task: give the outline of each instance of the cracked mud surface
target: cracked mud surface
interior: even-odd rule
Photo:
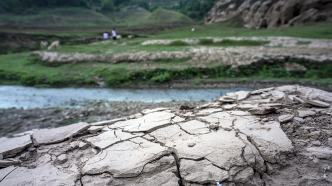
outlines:
[[[332,160],[332,118],[332,94],[321,90],[298,86],[285,86],[258,90],[250,92],[242,91],[228,94],[200,107],[186,110],[170,109],[158,109],[146,110],[125,119],[118,119],[93,123],[80,123],[55,129],[34,130],[32,134],[14,138],[0,138],[1,143],[0,152],[0,186],[17,185],[70,185],[74,186],[101,185],[140,185],[185,186],[214,185],[218,182],[226,186],[307,185],[327,186],[332,184]]]

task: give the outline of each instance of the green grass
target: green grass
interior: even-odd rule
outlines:
[[[323,23],[319,23],[302,26],[292,27],[280,27],[272,29],[250,29],[240,26],[235,22],[228,21],[228,22],[209,24],[211,25],[196,25],[178,28],[164,31],[158,34],[154,39],[172,39],[191,38],[214,37],[252,37],[257,36],[261,37],[276,36],[286,36],[307,38],[326,39],[332,39],[332,23],[327,22]],[[191,32],[191,28],[195,28],[195,32]]]

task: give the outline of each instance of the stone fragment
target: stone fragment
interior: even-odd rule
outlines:
[[[140,136],[142,136],[143,135],[134,134],[126,132],[124,132],[121,130],[113,130],[101,134],[97,136],[91,137],[86,139],[86,142],[90,143],[93,147],[97,147],[100,149],[105,149],[110,146],[116,143],[123,141]]]
[[[189,142],[188,147],[193,147],[197,144],[195,143],[190,143]]]
[[[238,104],[225,104],[227,105],[222,105],[222,108],[226,110],[230,110],[235,108],[237,105]]]
[[[0,168],[4,168],[12,166],[18,163],[12,161],[6,160],[0,160]]]
[[[74,141],[70,143],[70,147],[73,149],[74,149],[78,148],[80,141]]]
[[[100,126],[111,125],[117,122],[121,121],[125,121],[127,119],[123,118],[118,118],[120,119],[115,119],[111,120],[98,122],[92,123],[89,125],[94,126]]]
[[[251,167],[247,167],[247,168],[243,170],[236,174],[236,175],[233,179],[234,182],[243,183],[245,183],[254,176],[254,172],[252,168]]]
[[[33,132],[34,131],[28,131],[21,133],[12,135],[13,138],[18,137],[19,137],[23,136],[28,135],[32,136]]]
[[[317,140],[315,141],[310,142],[315,146],[320,146],[321,144],[321,142]]]
[[[58,164],[62,164],[66,162],[68,159],[66,154],[64,154],[60,155],[59,157],[57,157],[56,161]]]
[[[88,130],[91,134],[95,134],[100,131],[105,127],[103,126],[91,126]]]
[[[258,108],[258,104],[240,104],[242,105],[237,105],[239,106],[235,107],[241,110],[245,110],[246,111],[251,109]]]
[[[249,91],[239,91],[234,93],[237,95],[237,101],[241,101],[247,99],[249,96],[251,92]]]
[[[302,98],[306,103],[319,107],[327,108],[331,106],[330,105],[329,103],[326,103],[322,101],[317,100],[313,100]]]
[[[180,162],[180,170],[181,176],[186,182],[203,183],[210,183],[221,182],[227,180],[229,176],[228,177],[228,172],[212,165],[212,163],[206,160],[199,161],[195,161],[182,159]]]
[[[137,176],[141,173],[143,169],[146,164],[161,157],[166,154],[170,154],[168,148],[160,146],[159,144],[150,142],[142,138],[136,138],[131,140],[125,141],[121,143],[118,143],[104,150],[103,151],[87,161],[85,165],[82,169],[82,174],[99,174],[105,172],[111,173],[115,177],[133,177]]]
[[[33,138],[38,144],[39,145],[43,145],[56,143],[61,142],[76,135],[81,132],[88,129],[91,126],[87,123],[76,123],[78,124],[74,124],[63,127],[52,129],[34,129],[33,132]]]
[[[305,101],[298,97],[294,97],[293,100],[299,103],[303,104],[307,103]]]
[[[304,119],[298,117],[294,117],[293,120],[294,121],[299,123],[302,124],[305,122]]]
[[[303,73],[307,71],[307,68],[297,63],[291,63],[293,64],[289,63],[285,63],[284,66],[285,69],[290,72],[301,72]]]
[[[241,116],[250,116],[251,114],[251,113],[244,111],[230,111],[226,112],[232,115]]]
[[[200,109],[209,108],[220,108],[220,106],[221,106],[219,102],[213,102],[211,103],[210,103],[200,106]]]
[[[275,111],[275,108],[271,107],[255,107],[257,108],[253,108],[249,109],[248,113],[249,112],[254,115],[264,115]]]
[[[279,122],[282,123],[291,121],[294,117],[294,115],[292,114],[288,114],[286,115],[282,115],[278,117]]]
[[[206,124],[202,122],[196,120],[192,120],[184,123],[179,123],[179,125],[182,129],[191,134],[205,134],[210,132]]]
[[[80,178],[80,174],[77,169],[75,170],[69,170],[64,171],[55,167],[50,164],[46,164],[38,166],[36,168],[32,169],[28,169],[24,167],[19,167],[14,170],[8,175],[0,182],[0,186],[21,185],[32,185],[36,186],[51,185],[58,185],[75,186],[75,182]]]
[[[3,169],[0,169],[0,182],[8,175],[17,168],[13,166],[8,167]]]
[[[316,112],[309,110],[300,110],[296,111],[298,112],[300,118],[302,118],[314,115],[316,114]]]
[[[328,148],[320,146],[321,147],[312,147],[306,148],[306,152],[301,153],[309,157],[313,157],[314,156],[318,158],[319,159],[324,159],[329,160],[332,156],[332,149],[330,148]]]
[[[83,150],[87,148],[88,148],[89,145],[88,144],[84,142],[80,142],[78,145],[79,149]]]
[[[9,157],[15,156],[15,155],[23,150],[27,147],[33,144],[32,143],[32,142],[29,135],[24,136],[15,138],[4,138],[6,137],[0,138],[0,153],[4,158]]]

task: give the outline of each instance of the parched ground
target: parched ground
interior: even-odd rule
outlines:
[[[127,118],[121,118],[112,120],[90,123],[83,122],[63,127],[52,129],[38,129],[18,135],[14,138],[0,138],[1,143],[0,152],[1,156],[0,165],[5,168],[0,169],[0,186],[15,185],[100,185],[172,185],[189,186],[214,185],[218,182],[225,186],[302,185],[331,185],[332,179],[331,161],[332,153],[332,122],[331,118],[332,110],[332,94],[321,90],[299,86],[283,86],[257,90],[252,92],[242,91],[228,94],[217,99],[213,102],[194,108],[183,106],[179,109],[158,108],[144,110]]]

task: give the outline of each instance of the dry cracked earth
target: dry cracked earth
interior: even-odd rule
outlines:
[[[183,106],[179,109],[171,109],[163,108],[144,110],[130,117],[92,123],[79,123],[55,129],[36,129],[32,131],[23,133],[14,138],[0,138],[0,167],[0,186],[23,185],[43,186],[48,185],[84,186],[95,185],[138,185],[187,186],[214,185],[218,182],[224,186],[244,186],[300,185],[305,186],[314,185],[325,186],[332,184],[332,148],[332,122],[331,118],[332,110],[332,94],[321,90],[298,86],[284,86],[258,90],[251,92],[242,91],[228,94],[198,108],[194,108]]]

